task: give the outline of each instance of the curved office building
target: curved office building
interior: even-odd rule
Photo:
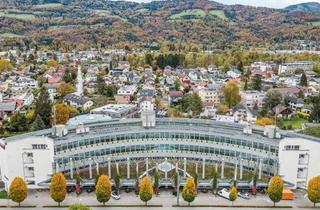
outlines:
[[[174,165],[174,160],[191,161],[200,161],[206,164],[218,164],[220,168],[228,165],[232,167],[237,167],[240,171],[248,169],[256,169],[261,174],[271,175],[278,174],[281,170],[279,156],[279,146],[282,139],[294,138],[281,135],[272,127],[263,128],[238,124],[212,121],[213,120],[164,118],[154,119],[150,122],[144,118],[140,119],[109,120],[101,122],[93,122],[70,126],[58,126],[54,128],[30,133],[5,139],[0,142],[3,146],[0,150],[0,159],[17,162],[17,169],[10,170],[6,167],[1,167],[1,177],[4,182],[9,182],[17,175],[24,176],[28,183],[36,187],[38,183],[48,179],[56,171],[69,172],[79,168],[91,168],[100,165],[108,166],[108,164],[123,161],[132,163],[143,160],[155,159],[160,163],[169,158]],[[12,158],[11,152],[17,153],[17,158]]]

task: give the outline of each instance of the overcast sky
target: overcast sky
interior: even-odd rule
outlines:
[[[316,2],[320,3],[320,0],[214,0],[214,1],[226,4],[239,4],[257,6],[261,6],[275,8],[283,8],[289,5],[297,4],[307,2]],[[128,1],[145,2],[149,2],[153,0],[130,0]]]

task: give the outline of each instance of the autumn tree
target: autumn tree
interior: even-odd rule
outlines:
[[[18,203],[20,207],[20,203],[26,199],[28,191],[27,185],[25,181],[20,177],[15,177],[13,181],[11,183],[9,189],[9,198],[13,201]]]
[[[190,205],[190,204],[195,198],[197,194],[196,190],[196,186],[193,178],[189,177],[191,178],[188,178],[182,192],[182,196],[185,201],[188,202],[189,207]]]
[[[320,176],[316,176],[318,177],[314,177],[309,180],[307,188],[307,193],[308,199],[314,204],[314,208],[318,202],[319,204],[320,202]]]
[[[7,71],[12,70],[13,66],[12,65],[8,60],[0,59],[0,73],[4,71]]]
[[[229,198],[232,203],[233,206],[233,202],[237,199],[237,191],[236,187],[232,187],[229,192]]]
[[[108,202],[111,196],[111,192],[112,188],[111,183],[109,177],[105,175],[101,175],[99,178],[97,183],[95,193],[96,191],[96,197],[98,201],[104,205],[105,205],[106,202]]]
[[[60,203],[65,199],[66,195],[66,180],[64,175],[60,172],[58,172],[51,178],[50,191],[50,195],[53,200],[58,203],[58,206],[60,206]]]
[[[273,177],[272,177],[269,183],[269,185],[267,191],[269,198],[273,201],[274,205],[281,200],[284,186],[284,183],[281,177],[279,176],[275,176]]]
[[[273,124],[273,119],[272,118],[262,117],[264,118],[260,118],[256,120],[256,125],[262,126],[271,125]]]
[[[52,59],[50,60],[48,60],[47,65],[49,67],[57,68],[59,64],[57,63],[58,62]]]
[[[150,178],[151,177],[145,176],[141,181],[139,187],[140,191],[139,192],[139,196],[142,201],[146,203],[144,204],[147,205],[147,203],[150,199],[151,200],[153,193],[153,189],[152,182]]]
[[[50,125],[50,122],[52,110],[52,105],[50,100],[49,95],[46,89],[45,88],[41,88],[40,93],[35,103],[35,114],[36,116],[39,115],[43,121],[46,127]]]
[[[68,83],[61,83],[57,89],[57,91],[60,95],[61,96],[63,97],[67,95],[68,94],[75,92],[75,89],[72,84]]]
[[[223,91],[224,95],[226,104],[227,104],[229,108],[231,108],[236,105],[241,101],[241,97],[240,95],[239,88],[236,82],[232,81],[230,81],[224,86]]]
[[[63,103],[58,103],[60,104],[55,104],[55,120],[56,124],[66,124],[68,122],[69,118],[79,113],[76,109],[68,105]]]

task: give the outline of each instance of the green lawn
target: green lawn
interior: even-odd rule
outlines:
[[[0,37],[11,38],[23,38],[24,36],[11,33],[2,33],[4,34],[0,34]]]
[[[49,4],[45,4],[35,5],[35,8],[40,9],[47,9],[56,8],[63,7],[63,4],[57,3],[47,3]]]
[[[32,14],[20,14],[8,13],[0,12],[0,17],[5,17],[21,20],[29,20],[27,21],[35,20],[36,18],[36,16]]]
[[[222,10],[211,10],[209,13],[209,14],[217,17],[221,19],[226,21],[229,20],[225,15],[224,11]]]
[[[196,19],[205,17],[206,15],[205,11],[204,11],[200,9],[193,9],[191,10],[186,10],[180,13],[172,15],[168,18],[171,20],[186,19]]]
[[[302,128],[302,124],[304,123],[308,123],[308,120],[307,120],[303,118],[295,117],[297,118],[295,118],[288,120],[283,120],[283,126],[289,127],[287,126],[292,125],[292,128],[295,129],[300,129]]]
[[[316,21],[312,22],[307,22],[310,24],[314,26],[320,26],[320,21]]]
[[[8,197],[7,192],[5,191],[0,191],[0,199],[7,199]]]

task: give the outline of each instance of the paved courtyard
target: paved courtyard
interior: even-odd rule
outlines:
[[[171,191],[161,191],[161,193],[158,197],[154,196],[148,204],[153,205],[161,205],[164,207],[147,207],[149,208],[142,207],[129,207],[133,210],[142,209],[177,209],[181,210],[186,208],[180,207],[172,207],[172,205],[176,205],[177,201],[177,198],[171,194]],[[30,191],[28,197],[21,205],[28,206],[38,206],[34,209],[59,209],[57,208],[41,208],[44,206],[53,206],[57,205],[50,197],[48,191],[40,192],[34,191]],[[99,205],[96,199],[94,192],[90,193],[84,192],[78,196],[74,193],[68,194],[65,200],[61,205],[70,205],[76,203],[81,203],[90,206],[95,206]],[[210,193],[203,193],[199,192],[198,196],[192,204],[193,205],[231,205],[231,202],[223,198],[214,196]],[[115,200],[111,198],[107,205],[143,205],[144,203],[132,192],[128,193],[124,192],[121,192],[121,200]],[[259,196],[253,197],[249,200],[238,198],[234,203],[234,205],[263,206],[272,206],[273,204],[267,196],[259,194]],[[294,201],[281,201],[276,205],[283,206],[291,206],[296,209],[296,208],[304,206],[312,206],[302,191],[295,191],[295,197],[296,197]],[[15,206],[18,205],[10,200],[0,199],[0,206]],[[119,210],[128,207],[108,207],[108,209],[115,209]],[[180,196],[180,204],[183,205],[187,205],[187,204]],[[208,209],[208,207],[198,207],[198,208],[193,207],[192,209]],[[209,207],[213,209],[219,209],[222,207]],[[91,208],[94,209],[103,209],[101,208]],[[253,208],[244,208],[247,209],[255,209]],[[222,208],[225,209],[230,209],[228,208]]]

